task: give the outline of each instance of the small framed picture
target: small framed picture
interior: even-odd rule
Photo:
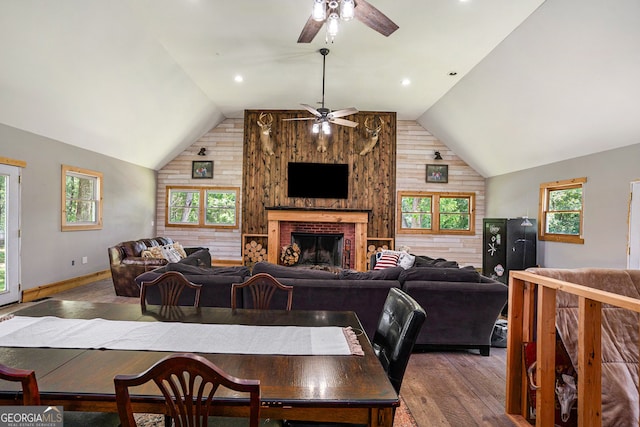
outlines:
[[[213,161],[192,161],[192,179],[213,179]]]
[[[448,183],[448,165],[426,164],[426,182],[435,183]]]

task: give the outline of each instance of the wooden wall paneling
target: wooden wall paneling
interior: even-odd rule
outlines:
[[[243,186],[243,233],[267,233],[267,218],[265,208],[273,206],[308,208],[352,209],[371,210],[368,235],[394,237],[395,197],[395,176],[396,116],[394,112],[360,112],[347,118],[358,122],[359,126],[355,128],[333,125],[326,152],[318,152],[316,136],[311,133],[312,120],[283,121],[284,118],[309,117],[309,112],[297,110],[245,110]],[[350,167],[350,198],[346,200],[334,199],[287,198],[287,163],[292,162],[333,163],[348,163]],[[365,117],[380,116],[384,123],[378,143],[370,153],[360,156],[366,133],[364,126]],[[274,155],[270,156],[261,150],[257,120],[260,112],[270,112],[274,118],[272,126],[271,137],[274,142]]]

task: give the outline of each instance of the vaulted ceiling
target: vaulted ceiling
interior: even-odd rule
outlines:
[[[296,42],[310,13],[312,0],[24,0],[0,2],[0,123],[157,170],[225,118],[242,117],[244,109],[302,109],[300,103],[317,105],[322,93],[322,46],[331,49],[326,65],[326,105],[333,110],[352,106],[365,111],[397,111],[399,119],[417,120],[482,175],[488,177],[640,142],[640,3],[635,0],[402,0],[367,0],[401,27],[387,38],[356,20],[342,24],[334,43],[326,43],[323,29],[309,45]],[[402,79],[411,79],[411,85],[401,86]],[[241,83],[234,81],[236,74],[244,77]]]

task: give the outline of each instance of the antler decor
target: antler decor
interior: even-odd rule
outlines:
[[[260,138],[262,150],[269,155],[274,155],[273,146],[273,142],[271,139],[271,132],[273,121],[273,117],[271,113],[260,113],[257,123],[261,129],[260,134]]]
[[[370,118],[366,118],[364,124],[367,137],[364,141],[364,149],[358,154],[364,155],[372,151],[378,141],[380,132],[383,124],[382,120],[379,116],[375,116],[373,121],[378,123],[378,127],[374,127],[370,122]]]

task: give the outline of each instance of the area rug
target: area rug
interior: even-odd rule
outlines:
[[[402,398],[400,396],[400,405],[396,410],[393,427],[418,427],[409,409]],[[137,414],[135,415],[137,426],[140,427],[164,427],[164,418],[162,415],[150,414]],[[260,425],[277,425],[274,423],[263,423]],[[237,423],[229,423],[233,425],[240,425]]]

